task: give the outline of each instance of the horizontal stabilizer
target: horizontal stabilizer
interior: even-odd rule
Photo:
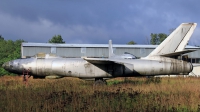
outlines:
[[[170,57],[177,56],[181,56],[179,55],[187,53],[192,52],[197,50],[184,50],[182,51],[177,52],[166,54],[162,54],[161,56]]]

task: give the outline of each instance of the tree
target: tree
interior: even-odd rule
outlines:
[[[64,42],[61,36],[62,35],[56,35],[52,37],[53,38],[49,40],[49,43],[65,43],[65,40]]]
[[[3,35],[0,35],[0,41],[4,40],[5,39],[1,36]]]
[[[166,39],[168,35],[163,33],[159,33],[158,36],[158,40],[159,38],[158,44],[160,44]]]
[[[131,41],[126,44],[131,45],[138,44],[136,42],[132,41]]]
[[[150,40],[152,45],[158,45],[164,41],[167,37],[168,35],[163,33],[155,34],[151,33],[151,40]]]
[[[18,40],[14,41],[10,40],[6,40],[2,39],[0,42],[0,76],[8,74],[11,75],[16,75],[11,73],[10,73],[2,68],[2,64],[11,60],[17,59],[21,57],[21,43],[25,41],[21,40]]]
[[[196,47],[200,47],[200,45],[193,45]]]
[[[150,40],[152,45],[157,45],[158,40],[157,35],[158,34],[155,34],[151,33],[151,40]]]

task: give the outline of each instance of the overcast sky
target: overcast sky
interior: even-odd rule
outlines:
[[[12,40],[22,39],[29,42],[34,42],[45,43],[55,35],[60,34],[66,43],[71,43],[78,44],[76,43],[93,44],[107,44],[109,39],[113,39],[113,44],[125,44],[132,40],[139,44],[148,44],[147,40],[150,39],[150,33],[164,33],[169,34],[171,29],[178,27],[181,23],[186,22],[195,22],[198,24],[196,29],[194,33],[189,42],[190,45],[200,45],[200,0],[97,0],[28,0],[0,0],[0,34],[7,40],[11,39]]]

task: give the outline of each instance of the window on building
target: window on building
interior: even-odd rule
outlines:
[[[195,59],[193,58],[191,58],[191,63],[195,63]]]
[[[146,51],[145,48],[140,48],[140,54],[145,54]]]
[[[86,53],[86,48],[84,47],[85,48],[81,48],[81,53]]]
[[[195,63],[200,63],[200,58],[188,58],[188,62]]]
[[[52,54],[56,54],[56,47],[51,47],[51,52]]]
[[[200,58],[196,58],[196,63],[200,63]]]

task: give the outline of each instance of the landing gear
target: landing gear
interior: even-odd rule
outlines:
[[[24,69],[23,72],[23,80],[24,84],[26,84],[27,86],[28,82],[28,78],[32,77],[31,76],[30,74],[29,76],[29,68],[28,70]]]
[[[95,78],[94,86],[100,86],[107,85],[106,79],[105,81],[103,78]]]

